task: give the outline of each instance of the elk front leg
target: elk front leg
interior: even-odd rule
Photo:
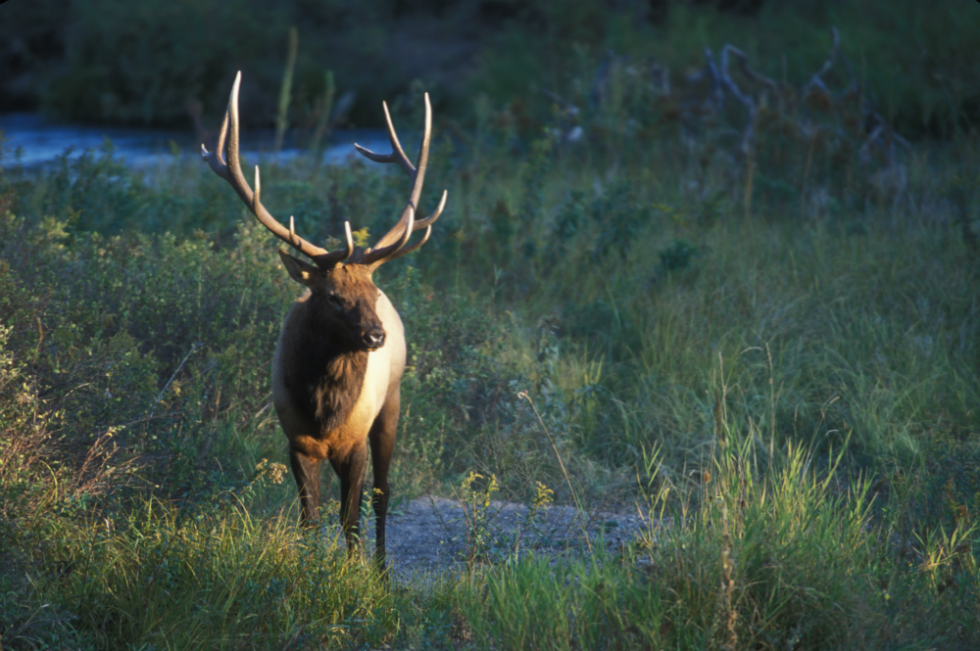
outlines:
[[[366,448],[363,444],[352,450],[346,458],[337,459],[331,458],[331,464],[341,481],[341,499],[340,522],[344,531],[349,553],[353,555],[359,547],[360,499],[364,471],[366,463]]]
[[[311,457],[290,448],[290,461],[294,477],[297,484],[301,505],[301,523],[307,527],[315,525],[319,519],[320,497],[320,460]]]
[[[376,518],[376,545],[375,560],[380,570],[385,571],[386,543],[385,525],[390,494],[388,475],[396,437],[400,405],[400,391],[396,384],[395,389],[390,393],[369,434],[374,475],[374,486],[372,501]]]

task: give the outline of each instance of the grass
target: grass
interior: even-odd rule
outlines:
[[[0,633],[4,648],[666,648],[976,648],[980,596],[977,519],[980,508],[980,347],[974,138],[915,143],[896,163],[842,159],[760,129],[754,189],[736,149],[718,136],[726,124],[704,125],[691,136],[676,125],[657,125],[628,94],[583,116],[584,141],[562,143],[553,130],[522,130],[511,107],[475,100],[473,130],[435,140],[425,205],[449,188],[450,205],[424,251],[379,269],[378,282],[403,314],[410,348],[393,482],[396,498],[433,493],[468,496],[473,555],[465,575],[383,584],[367,564],[300,530],[292,480],[282,476],[286,452],[269,400],[269,365],[282,316],[298,291],[281,271],[272,243],[217,177],[180,159],[145,172],[129,170],[106,149],[36,171],[5,167],[0,177]],[[492,486],[498,497],[539,505],[541,498],[590,507],[637,502],[649,519],[646,534],[630,547],[553,561],[542,555],[482,564],[483,514]],[[276,215],[295,214],[297,230],[317,243],[329,240],[347,219],[370,234],[384,233],[404,195],[403,179],[357,164],[337,169],[302,159],[263,166],[264,201]]]
[[[351,561],[337,540],[315,540],[298,532],[291,518],[273,517],[256,521],[232,498],[218,508],[193,512],[150,500],[124,513],[111,513],[72,524],[51,519],[16,541],[19,547],[36,558],[43,555],[45,574],[55,568],[54,575],[41,577],[28,568],[20,580],[34,582],[31,592],[47,604],[20,602],[8,591],[3,607],[9,628],[5,632],[6,644],[29,647],[37,644],[70,645],[74,648],[196,648],[215,645],[221,648],[270,648],[314,640],[331,645],[358,639],[375,644],[390,636],[394,613],[390,597],[366,567]],[[36,567],[35,561],[17,569]]]

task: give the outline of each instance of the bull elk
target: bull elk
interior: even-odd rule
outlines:
[[[396,435],[400,403],[400,381],[406,361],[406,345],[402,321],[389,299],[372,281],[372,273],[381,265],[416,250],[429,239],[433,223],[443,211],[448,196],[445,191],[435,212],[423,219],[414,218],[427,166],[431,129],[431,106],[425,94],[425,128],[416,165],[412,164],[401,147],[386,104],[384,108],[392,152],[380,155],[355,144],[356,149],[371,161],[397,164],[412,178],[411,194],[398,222],[373,247],[365,250],[354,246],[349,222],[345,222],[346,245],[334,252],[319,248],[296,234],[293,217],[287,229],[260,203],[260,168],[255,167],[253,192],[245,179],[239,161],[238,94],[242,75],[237,73],[214,153],[202,146],[202,156],[219,176],[228,182],[263,226],[313,261],[313,265],[280,249],[279,254],[290,277],[307,288],[285,316],[275,351],[272,374],[273,405],[288,441],[291,466],[298,487],[303,524],[310,525],[318,521],[320,502],[320,462],[327,458],[341,481],[341,523],[349,550],[354,550],[359,529],[361,486],[370,444],[374,475],[373,505],[376,517],[376,559],[383,569],[385,560],[385,524],[390,493],[388,476]],[[407,247],[412,232],[425,228],[424,237]]]

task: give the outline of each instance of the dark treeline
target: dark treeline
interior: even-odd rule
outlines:
[[[800,0],[772,3],[756,0],[588,0],[563,2],[502,0],[388,0],[366,3],[343,0],[294,0],[272,3],[255,0],[137,3],[114,0],[13,0],[0,7],[0,112],[41,110],[57,120],[187,127],[197,105],[206,117],[221,114],[228,82],[238,68],[244,71],[243,113],[260,126],[273,124],[292,25],[298,29],[299,42],[290,107],[290,125],[313,128],[333,78],[338,97],[352,90],[352,103],[345,117],[362,126],[378,126],[377,102],[405,97],[422,88],[433,91],[439,115],[471,122],[473,98],[485,92],[494,107],[517,101],[533,114],[551,110],[536,90],[546,87],[564,95],[586,67],[596,67],[609,50],[642,63],[654,58],[672,69],[677,79],[702,62],[706,46],[717,52],[728,42],[745,50],[760,73],[795,84],[803,83],[823,61],[830,27],[837,26],[855,77],[875,91],[879,109],[904,136],[951,136],[975,124],[980,98],[980,57],[975,56],[976,13],[971,3],[930,4],[912,1]]]

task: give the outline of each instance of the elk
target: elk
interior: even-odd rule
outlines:
[[[392,152],[380,155],[355,144],[355,148],[368,159],[381,163],[397,163],[412,179],[409,200],[396,224],[370,249],[355,248],[349,222],[345,222],[346,246],[330,252],[296,235],[293,217],[287,230],[262,204],[259,166],[255,167],[253,192],[243,175],[239,159],[238,95],[241,79],[240,71],[234,82],[214,153],[202,146],[202,156],[214,171],[229,183],[260,223],[285,243],[312,260],[313,265],[280,249],[278,254],[290,277],[307,288],[285,316],[275,351],[272,370],[272,391],[274,408],[287,439],[291,467],[297,484],[303,525],[310,526],[318,522],[320,503],[320,462],[327,459],[342,482],[340,519],[350,553],[356,549],[359,529],[361,488],[369,444],[374,474],[373,506],[376,518],[376,562],[385,569],[385,525],[390,493],[388,476],[396,435],[400,404],[400,381],[407,359],[403,324],[391,301],[372,281],[372,273],[382,264],[413,252],[426,242],[448,199],[445,190],[435,212],[423,219],[414,219],[427,167],[431,128],[431,105],[425,94],[425,128],[416,164],[412,164],[401,147],[387,107],[383,104]],[[407,245],[413,232],[425,228],[425,234],[411,246]]]

